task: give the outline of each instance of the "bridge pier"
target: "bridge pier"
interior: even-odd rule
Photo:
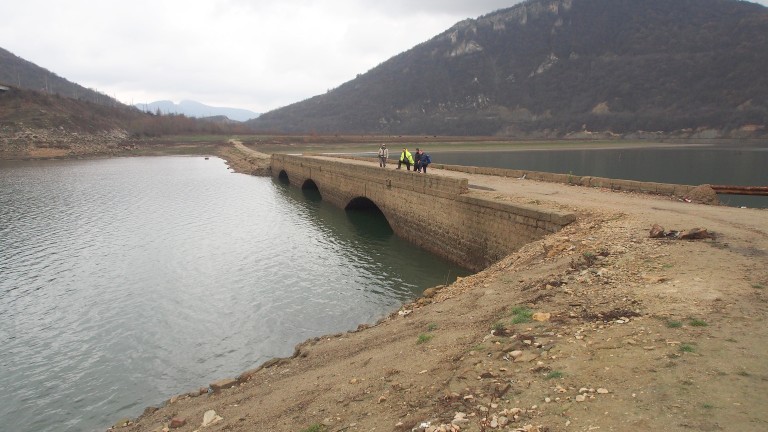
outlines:
[[[467,179],[458,179],[434,175],[421,175],[406,171],[398,171],[350,163],[340,159],[274,154],[271,161],[272,174],[279,177],[285,175],[293,186],[300,187],[310,180],[316,185],[323,199],[341,208],[346,208],[357,199],[366,198],[375,204],[384,214],[395,234],[429,251],[471,270],[479,271],[518,249],[525,244],[559,230],[576,219],[573,214],[548,211],[502,201],[494,200],[469,191]]]

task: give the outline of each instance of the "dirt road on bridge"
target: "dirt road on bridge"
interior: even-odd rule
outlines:
[[[413,430],[510,431],[763,431],[768,429],[768,325],[768,211],[692,204],[668,198],[512,178],[475,175],[431,169],[427,175],[467,177],[473,193],[527,205],[564,210],[577,214],[578,220],[560,232],[526,246],[487,269],[449,286],[426,290],[425,297],[403,307],[378,324],[353,332],[320,338],[299,345],[292,359],[280,359],[214,387],[233,387],[200,396],[198,390],[176,398],[157,412],[151,409],[126,431],[160,431],[172,424],[180,431],[409,431]],[[692,241],[648,236],[654,223],[674,232],[703,227],[714,237]],[[204,414],[211,409],[223,419],[202,429]]]

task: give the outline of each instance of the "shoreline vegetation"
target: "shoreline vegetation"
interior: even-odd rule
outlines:
[[[235,377],[221,379],[174,396],[159,405],[146,408],[138,418],[118,420],[110,429],[129,432],[254,431],[493,431],[540,432],[606,430],[762,430],[768,427],[768,365],[768,329],[764,324],[768,314],[768,221],[765,210],[741,209],[681,202],[648,195],[467,173],[472,183],[493,185],[493,191],[481,192],[522,204],[564,209],[577,213],[577,220],[561,231],[527,245],[484,270],[448,285],[434,287],[374,325],[361,325],[354,331],[310,339],[298,345],[290,358],[273,359]],[[235,138],[193,141],[178,139],[174,154],[216,155],[225,159],[235,172],[268,176],[269,152],[335,151],[316,139]],[[654,224],[670,230],[706,229],[713,235],[701,240],[674,240],[648,235]],[[345,151],[374,151],[377,144],[350,136],[335,147]],[[444,145],[448,148],[492,148],[502,143],[478,139]],[[389,136],[387,143],[404,142],[438,148],[436,142]],[[147,155],[164,147],[157,144],[124,152]],[[554,146],[607,145],[611,143],[548,143]]]

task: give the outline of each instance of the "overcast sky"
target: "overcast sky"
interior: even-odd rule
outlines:
[[[367,71],[391,57],[433,37],[465,18],[474,18],[516,4],[521,0],[132,0],[25,0],[4,2],[2,8],[3,22],[0,28],[0,47],[78,84],[101,91],[126,103],[146,103],[161,100],[194,100],[208,105],[241,108],[264,112],[323,93]],[[761,4],[768,5],[768,0],[759,0]]]

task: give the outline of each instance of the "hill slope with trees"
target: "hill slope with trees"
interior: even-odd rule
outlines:
[[[126,106],[115,99],[93,89],[89,89],[65,79],[50,71],[24,59],[0,47],[0,83],[20,89],[36,91],[52,95],[58,95],[77,100],[85,101],[107,106]]]
[[[768,8],[756,4],[733,0],[530,0],[516,6],[462,22],[430,40],[396,56],[328,93],[267,113],[247,123],[257,130],[289,132],[540,136],[558,137],[594,131],[637,136],[637,131],[655,131],[683,136],[764,136],[768,114]]]

